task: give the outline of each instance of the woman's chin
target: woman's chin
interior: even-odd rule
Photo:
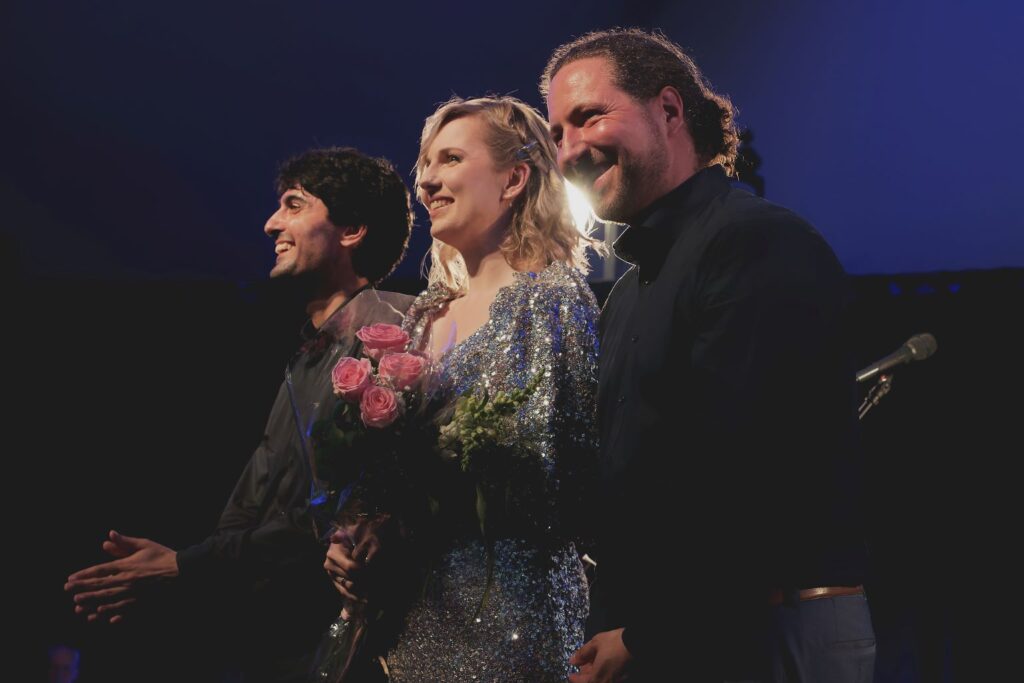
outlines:
[[[430,233],[432,238],[454,248],[458,248],[453,243],[455,235],[452,230],[446,229],[444,225],[438,226],[431,224]]]

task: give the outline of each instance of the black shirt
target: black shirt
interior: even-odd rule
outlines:
[[[624,640],[635,657],[709,658],[733,656],[717,650],[740,629],[752,630],[769,589],[860,584],[864,573],[856,431],[854,371],[844,329],[848,289],[844,272],[825,240],[799,216],[731,186],[720,166],[702,170],[648,208],[616,242],[616,254],[635,265],[614,286],[602,314],[598,402],[603,489],[596,586],[606,617],[603,630],[625,626]]]
[[[317,540],[307,508],[311,482],[304,436],[321,408],[332,400],[331,370],[341,356],[359,354],[360,344],[354,335],[360,327],[379,322],[398,323],[413,297],[365,288],[332,314],[318,330],[308,321],[303,331],[303,345],[290,361],[270,413],[264,435],[237,482],[213,534],[200,543],[177,553],[181,579],[187,586],[223,588],[225,603],[238,612],[232,621],[245,632],[237,634],[246,655],[245,668],[255,672],[254,680],[303,680],[306,665],[327,625],[337,616],[341,603],[323,568],[325,549]]]

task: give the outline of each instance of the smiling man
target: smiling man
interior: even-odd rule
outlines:
[[[139,597],[138,589],[159,579],[196,591],[212,587],[234,594],[233,624],[242,631],[245,650],[242,666],[246,681],[305,681],[320,637],[341,606],[323,567],[324,548],[318,543],[308,511],[309,467],[303,438],[319,405],[331,398],[330,371],[338,358],[358,352],[355,331],[374,322],[399,322],[412,297],[372,289],[391,272],[405,253],[412,222],[407,187],[389,163],[348,148],[313,149],[283,164],[277,182],[280,204],[263,229],[274,242],[276,261],[270,277],[293,280],[305,295],[308,320],[302,331],[303,344],[288,364],[263,437],[232,492],[215,532],[201,543],[177,552],[150,539],[126,537],[112,530],[102,548],[118,559],[79,571],[70,577],[65,589],[75,594],[76,611],[91,620],[120,621]]]
[[[843,329],[848,289],[842,268],[824,239],[801,217],[730,185],[739,142],[731,101],[713,91],[689,56],[662,35],[632,29],[594,32],[556,49],[540,81],[563,174],[588,194],[597,217],[629,225],[615,245],[616,255],[634,266],[613,287],[601,316],[598,409],[603,486],[590,640],[575,654],[573,683],[671,681],[871,681],[875,641],[862,585],[865,567],[855,413],[854,372]]]

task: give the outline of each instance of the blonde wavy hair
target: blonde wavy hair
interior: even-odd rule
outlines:
[[[487,144],[496,168],[505,169],[522,162],[529,163],[531,170],[526,186],[512,203],[509,229],[499,248],[509,264],[518,271],[561,261],[585,273],[589,270],[587,247],[603,252],[604,244],[580,232],[575,225],[570,209],[564,181],[557,167],[556,150],[544,119],[534,108],[508,95],[468,99],[455,97],[440,106],[426,121],[422,132],[415,181],[418,189],[430,145],[444,126],[458,118],[474,115],[487,124]],[[429,284],[440,282],[457,292],[464,292],[468,281],[468,274],[462,257],[454,247],[434,238],[430,253]]]

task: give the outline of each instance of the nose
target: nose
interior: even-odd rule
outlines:
[[[434,172],[428,167],[421,172],[418,184],[419,192],[421,196],[421,203],[426,198],[435,193],[439,190],[441,185]]]
[[[281,224],[281,219],[283,208],[280,208],[272,214],[265,223],[264,230],[265,234],[272,238],[273,238],[284,230]]]

